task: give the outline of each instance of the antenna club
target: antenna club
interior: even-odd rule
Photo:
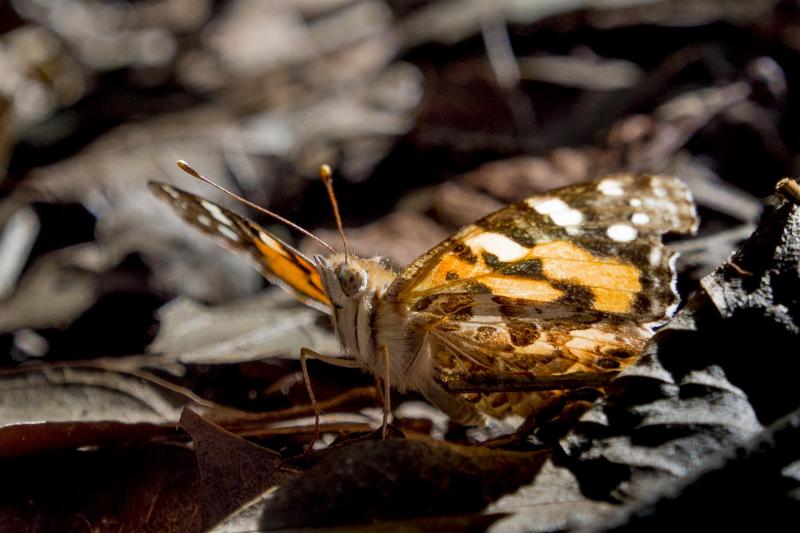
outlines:
[[[176,163],[179,168],[185,172],[195,177],[200,177],[198,172],[189,165],[186,161],[182,160],[178,160]]]
[[[320,167],[320,176],[323,181],[327,182],[331,181],[332,171],[331,167],[327,164],[322,164]]]

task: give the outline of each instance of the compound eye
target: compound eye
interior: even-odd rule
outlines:
[[[341,288],[345,295],[349,297],[353,297],[357,296],[365,290],[367,285],[367,275],[365,271],[359,267],[342,264],[339,268],[337,273]]]

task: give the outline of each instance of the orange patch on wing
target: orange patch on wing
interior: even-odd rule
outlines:
[[[490,276],[482,277],[480,281],[490,289],[493,295],[524,299],[546,303],[556,301],[564,295],[563,291],[555,288],[546,281],[528,279],[516,277]]]
[[[642,288],[639,278],[640,271],[632,265],[610,258],[598,257],[569,241],[553,241],[535,245],[522,259],[537,259],[541,261],[542,271],[547,279],[539,280],[510,275],[504,276],[497,273],[480,258],[472,264],[451,253],[444,254],[421,281],[415,287],[415,293],[425,292],[455,282],[447,278],[448,274],[456,274],[460,280],[471,278],[479,281],[488,287],[494,295],[518,298],[547,303],[556,301],[564,295],[563,291],[554,287],[548,280],[566,282],[591,289],[594,297],[593,309],[604,312],[625,313],[632,311],[635,296]]]
[[[319,289],[322,285],[318,274],[312,265],[307,263],[303,258],[297,257],[297,261],[302,262],[303,268],[297,265],[288,254],[286,250],[274,248],[265,243],[258,240],[253,240],[256,246],[263,256],[264,260],[272,271],[274,275],[298,291],[319,302],[330,305],[330,301],[326,294]],[[311,282],[316,281],[318,286]]]
[[[452,272],[458,275],[459,278],[468,278],[484,272],[490,272],[479,262],[472,264],[463,260],[450,252],[442,256],[440,260],[430,271],[414,288],[414,292],[421,292],[450,283],[452,282],[446,278],[447,274]]]
[[[591,289],[594,294],[593,308],[599,311],[619,313],[626,313],[631,311],[633,307],[635,297],[635,293],[596,287]]]
[[[621,313],[630,312],[634,302],[635,294],[643,289],[639,280],[640,270],[634,266],[614,259],[598,257],[572,243],[565,241],[554,241],[534,246],[528,257],[541,259],[543,273],[549,278],[560,281],[567,281],[591,289],[595,297],[594,308],[599,311]]]

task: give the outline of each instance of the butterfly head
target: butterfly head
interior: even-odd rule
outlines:
[[[371,344],[364,341],[372,336],[368,320],[364,320],[364,314],[368,315],[377,298],[386,287],[393,276],[389,274],[381,274],[387,271],[373,260],[349,256],[337,253],[327,257],[318,255],[314,256],[314,262],[325,292],[330,302],[333,325],[345,352],[369,368],[373,365]]]
[[[335,307],[340,307],[352,300],[358,300],[367,290],[369,286],[369,274],[362,264],[363,260],[350,256],[346,262],[343,254],[335,254],[328,258],[318,255],[314,257],[316,265],[326,291]]]
[[[363,294],[367,287],[368,276],[366,271],[359,266],[348,262],[342,262],[336,269],[336,273],[341,290],[347,297],[356,298]]]

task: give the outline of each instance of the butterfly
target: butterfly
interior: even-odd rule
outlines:
[[[663,233],[693,233],[699,223],[690,193],[679,179],[666,176],[619,174],[533,196],[503,208],[463,228],[398,272],[389,269],[380,258],[367,259],[340,252],[308,257],[271,234],[256,223],[210,201],[167,184],[150,182],[152,192],[171,206],[185,221],[251,260],[267,279],[287,290],[303,302],[331,315],[337,337],[349,359],[335,359],[303,349],[301,356],[312,355],[334,364],[362,368],[384,379],[384,432],[390,387],[418,392],[460,424],[475,425],[509,417],[523,418],[535,413],[559,396],[571,377],[613,374],[636,360],[656,328],[666,322],[677,306],[675,254],[661,243]],[[525,390],[518,383],[538,378],[556,377],[549,390]],[[519,377],[508,390],[480,387],[497,376]],[[182,169],[207,181],[184,163],[178,162]],[[329,188],[337,219],[339,210]]]

